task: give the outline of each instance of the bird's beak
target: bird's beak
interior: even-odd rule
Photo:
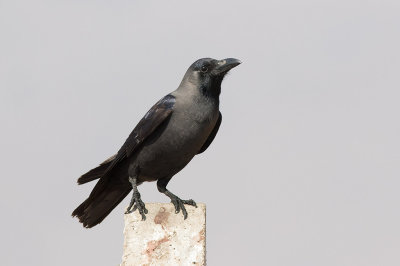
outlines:
[[[242,63],[241,62],[241,61],[237,59],[233,58],[229,58],[225,59],[218,61],[217,66],[214,70],[215,71],[217,75],[223,75],[227,73],[228,71],[237,66]]]

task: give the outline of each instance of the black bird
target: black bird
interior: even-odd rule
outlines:
[[[126,213],[131,213],[137,209],[145,221],[147,211],[138,191],[137,186],[146,181],[157,181],[158,190],[168,196],[175,207],[176,213],[181,210],[185,220],[188,216],[184,204],[196,206],[194,200],[182,200],[167,189],[166,187],[171,178],[188,164],[195,155],[204,152],[215,138],[221,123],[222,117],[219,111],[219,98],[222,80],[228,71],[241,63],[239,60],[231,58],[220,60],[205,58],[198,60],[190,66],[178,88],[158,101],[145,115],[134,129],[116,155],[111,157],[78,179],[78,184],[83,184],[100,178],[89,197],[73,211],[72,216],[77,216],[84,227],[90,228],[100,223],[129,193],[133,188],[133,195]]]

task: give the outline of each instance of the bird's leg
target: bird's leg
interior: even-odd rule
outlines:
[[[134,212],[137,208],[142,217],[142,220],[146,220],[146,218],[145,214],[149,213],[148,212],[148,211],[145,207],[145,205],[143,201],[141,200],[141,196],[137,188],[137,176],[131,177],[130,175],[129,180],[130,184],[131,183],[133,189],[133,193],[129,206],[126,211],[125,214],[128,214]]]
[[[168,190],[166,187],[171,178],[166,178],[162,179],[157,180],[157,187],[159,191],[169,197],[175,208],[175,213],[179,213],[180,209],[181,210],[184,217],[184,219],[186,219],[188,215],[186,209],[184,205],[185,204],[193,206],[197,208],[196,202],[191,199],[189,200],[183,200],[178,197]]]

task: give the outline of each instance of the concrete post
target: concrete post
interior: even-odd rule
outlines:
[[[175,214],[174,206],[170,203],[147,203],[146,206],[148,212],[146,221],[142,221],[141,217],[137,211],[131,214],[125,215],[124,242],[124,248],[121,266],[154,265],[197,265],[206,266],[206,238],[206,209],[205,204],[197,204],[198,208],[185,205],[188,213],[188,218],[184,221],[182,213]]]

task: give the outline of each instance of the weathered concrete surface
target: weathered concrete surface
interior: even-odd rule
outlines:
[[[205,204],[199,203],[197,208],[185,205],[188,213],[188,218],[184,221],[182,213],[175,214],[175,210],[172,203],[147,203],[148,214],[146,216],[146,221],[142,221],[138,211],[125,215],[124,242],[124,251],[121,266],[154,265],[163,265],[167,266],[172,265],[206,265],[206,261],[205,257],[206,253],[206,241],[205,237],[206,231],[206,209]]]

